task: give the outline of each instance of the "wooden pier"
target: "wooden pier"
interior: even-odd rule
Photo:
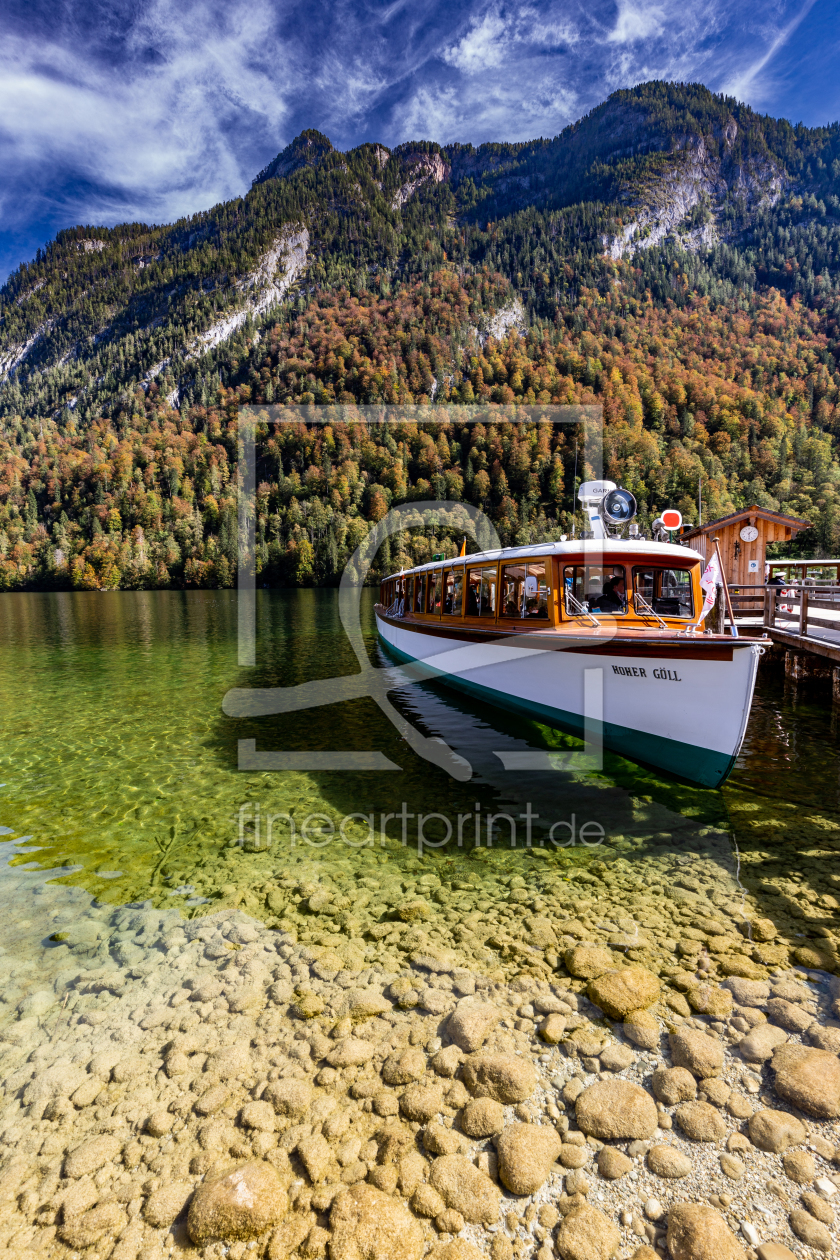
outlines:
[[[815,681],[831,685],[834,702],[840,703],[840,583],[811,583],[806,581],[781,587],[775,584],[734,587],[730,593],[738,632],[760,636],[764,634],[784,651],[785,675],[796,681]]]

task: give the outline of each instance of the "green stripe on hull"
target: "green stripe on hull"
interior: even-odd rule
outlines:
[[[604,747],[634,762],[666,771],[686,781],[706,787],[716,788],[726,781],[735,763],[736,756],[685,743],[639,730],[605,722],[603,726]],[[584,721],[583,716],[534,701],[524,701],[501,692],[439,671],[434,671],[445,684],[474,698],[497,706],[518,715],[532,720],[536,719],[580,738],[584,738]],[[404,662],[423,661],[399,650],[380,635],[380,639],[388,652]]]

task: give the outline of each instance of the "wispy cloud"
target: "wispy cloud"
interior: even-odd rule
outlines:
[[[113,189],[146,190],[141,199],[153,202],[175,189],[195,187],[196,176],[221,192],[243,176],[227,133],[230,123],[247,113],[263,127],[279,129],[286,113],[284,85],[269,77],[252,58],[271,27],[272,14],[250,4],[241,4],[241,18],[208,35],[200,4],[182,11],[183,20],[177,26],[159,4],[131,36],[134,47],[152,35],[166,53],[150,64],[135,66],[91,64],[79,50],[44,40],[36,45],[21,37],[4,40],[0,54],[0,147],[18,162],[46,159],[76,168],[80,178]]]
[[[804,4],[791,20],[781,27],[772,39],[768,47],[750,64],[742,70],[737,71],[733,77],[727,81],[723,89],[728,93],[744,100],[754,93],[759,86],[760,77],[766,68],[786,45],[813,7],[815,0],[805,0]],[[764,95],[760,89],[758,95]]]

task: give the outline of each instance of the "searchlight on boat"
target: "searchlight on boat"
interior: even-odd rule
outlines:
[[[632,493],[607,480],[583,482],[578,491],[578,498],[589,520],[592,538],[606,538],[612,536],[608,531],[611,526],[614,531],[630,524],[637,514],[637,503]]]

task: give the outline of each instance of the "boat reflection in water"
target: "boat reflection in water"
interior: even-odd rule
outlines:
[[[580,487],[595,537],[496,550],[423,565],[383,580],[375,613],[379,637],[400,660],[418,662],[444,682],[478,698],[581,736],[597,722],[604,747],[632,760],[673,773],[693,783],[714,787],[725,781],[733,766],[747,727],[761,645],[755,640],[702,631],[702,557],[695,551],[671,543],[616,536],[636,512],[632,496],[606,481]]]

